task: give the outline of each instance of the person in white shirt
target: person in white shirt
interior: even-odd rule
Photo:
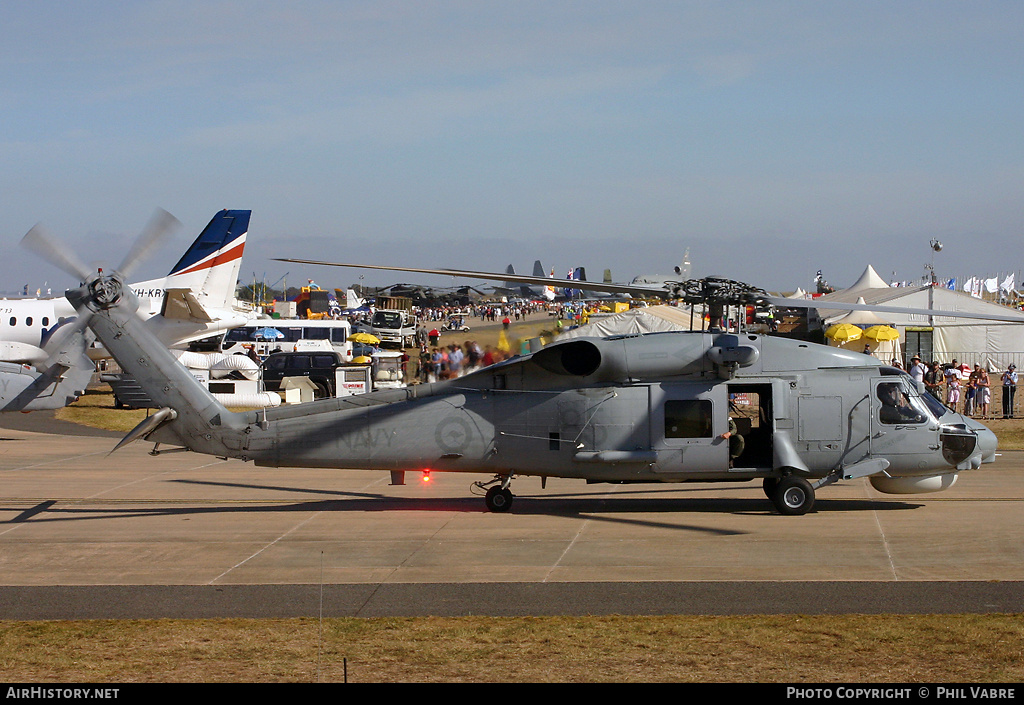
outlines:
[[[925,374],[927,370],[926,366],[921,361],[919,355],[914,355],[911,360],[910,374],[915,381],[923,382]]]

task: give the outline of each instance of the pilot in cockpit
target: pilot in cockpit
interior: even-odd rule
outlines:
[[[924,420],[923,416],[912,404],[905,391],[898,382],[879,384],[877,391],[877,395],[882,404],[879,415],[882,422],[894,424],[903,423],[919,423]]]

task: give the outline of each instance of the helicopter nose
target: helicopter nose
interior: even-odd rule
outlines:
[[[998,443],[997,437],[993,431],[986,427],[982,426],[976,430],[978,439],[977,449],[981,454],[981,463],[987,463],[994,462]]]

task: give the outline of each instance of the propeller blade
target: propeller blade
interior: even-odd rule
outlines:
[[[163,239],[172,233],[181,225],[179,220],[163,209],[157,209],[148,224],[136,239],[129,251],[125,256],[117,270],[126,280],[134,269],[145,260],[152,251],[156,249]]]
[[[74,256],[69,248],[50,235],[48,231],[40,224],[36,224],[21,240],[21,246],[36,254],[46,261],[56,266],[73,277],[80,282],[86,281],[92,275],[92,270]]]

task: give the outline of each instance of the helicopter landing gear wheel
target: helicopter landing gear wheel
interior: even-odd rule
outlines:
[[[800,477],[788,476],[778,481],[771,498],[776,508],[782,515],[804,515],[813,508],[815,499],[814,490],[809,482]]]
[[[763,479],[763,490],[766,496],[770,499],[772,499],[779,481],[778,478],[767,477]]]
[[[485,497],[485,503],[488,509],[493,512],[504,512],[509,510],[512,504],[513,499],[513,495],[509,489],[498,486],[494,486],[487,490]]]

